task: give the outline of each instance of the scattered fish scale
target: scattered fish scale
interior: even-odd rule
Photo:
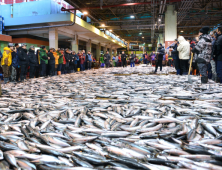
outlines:
[[[200,84],[200,77],[192,76],[193,84],[188,84],[186,76],[179,76],[172,74],[176,70],[166,67],[156,75],[152,75],[153,68],[142,65],[134,68],[114,68],[94,70],[46,78],[31,79],[23,83],[2,85],[3,94],[0,98],[0,169],[4,170],[13,169],[42,170],[90,170],[94,169],[105,170],[117,169],[126,170],[150,169],[154,170],[171,169],[222,169],[222,94],[222,86],[212,81],[204,85]]]

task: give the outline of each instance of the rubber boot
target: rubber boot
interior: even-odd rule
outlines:
[[[201,77],[201,82],[202,84],[206,84],[208,81],[208,77]]]
[[[177,70],[177,75],[180,75],[180,69]]]
[[[195,68],[193,71],[193,75],[196,75],[197,70]]]

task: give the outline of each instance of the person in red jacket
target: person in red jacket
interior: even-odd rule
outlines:
[[[64,55],[64,51],[65,50],[61,51],[62,56],[63,54],[63,59],[62,70],[62,74],[65,74],[65,72],[66,60]]]
[[[82,51],[80,54],[79,52],[80,65],[81,71],[84,71],[85,69],[85,55],[83,55]]]
[[[119,61],[118,62],[119,66],[122,66],[121,54],[120,53],[118,57]]]

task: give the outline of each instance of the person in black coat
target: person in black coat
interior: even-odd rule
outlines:
[[[65,73],[70,73],[70,63],[71,59],[70,54],[71,56],[71,50],[70,50],[67,48],[64,53],[64,56],[66,60]]]
[[[127,57],[125,53],[124,52],[123,50],[121,57],[122,65],[123,67],[127,67],[126,57],[127,59]]]
[[[55,58],[53,54],[53,50],[55,49],[51,48],[50,47],[48,55],[49,59],[49,64],[48,62],[49,66],[49,74],[50,76],[54,76],[55,74]]]
[[[171,53],[173,57],[173,63],[174,61],[175,68],[177,71],[177,75],[180,75],[180,67],[179,52],[177,50],[178,45],[178,41],[176,38],[174,41],[174,46],[172,46],[171,50],[173,51]]]
[[[70,60],[69,69],[72,74],[74,71],[74,67],[75,57],[75,53],[76,55],[75,51],[72,51],[70,54]]]
[[[36,70],[36,69],[38,66],[38,61],[35,54],[35,47],[33,46],[31,46],[29,50],[28,56],[29,60],[29,67],[30,65],[29,74],[29,78],[34,78]]]
[[[20,79],[20,81],[24,81],[25,78],[26,80],[27,68],[28,70],[29,59],[27,53],[27,48],[26,50],[27,45],[25,44],[21,44],[23,45],[19,48],[18,49],[19,64],[21,68]]]
[[[213,49],[213,53],[214,57],[213,58],[216,63],[217,80],[218,83],[222,83],[222,25],[220,25],[217,30],[217,38],[214,44]]]
[[[165,54],[165,50],[161,43],[158,45],[157,55],[156,59],[156,63],[155,74],[157,71],[159,65],[160,67],[160,71],[162,71],[162,65],[163,55]]]
[[[136,56],[133,52],[132,50],[130,57],[130,63],[131,67],[135,67],[135,60]]]
[[[104,56],[104,61],[107,69],[110,65],[110,62],[111,58],[109,53],[108,50]]]

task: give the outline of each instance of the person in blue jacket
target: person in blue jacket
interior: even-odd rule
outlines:
[[[90,51],[88,51],[88,54],[86,55],[87,65],[88,63],[87,67],[89,71],[91,68],[92,60],[92,56]]]
[[[77,67],[79,59],[79,57],[74,51],[74,71],[77,72]]]
[[[16,47],[13,47],[12,58],[12,68],[11,77],[11,81],[14,82],[16,81],[17,71],[17,69],[19,65],[19,60],[18,56],[17,49]]]
[[[171,53],[172,53],[174,65],[176,70],[177,70],[177,75],[180,75],[180,67],[179,52],[177,50],[178,45],[178,41],[179,40],[175,39],[173,49]]]
[[[0,52],[0,62],[2,57],[1,49]]]

